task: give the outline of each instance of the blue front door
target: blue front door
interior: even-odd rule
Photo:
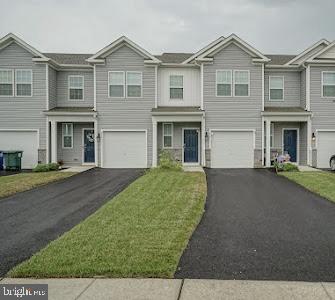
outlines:
[[[293,129],[285,129],[284,132],[284,155],[286,152],[290,155],[291,159],[291,162],[297,162],[297,130]]]
[[[198,163],[198,130],[196,129],[184,129],[184,163]]]
[[[84,135],[84,163],[94,163],[95,161],[95,155],[94,136],[94,130],[92,129],[84,129],[83,133]]]

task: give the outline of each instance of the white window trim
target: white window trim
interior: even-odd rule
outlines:
[[[126,76],[124,80],[126,88],[126,92],[125,97],[128,98],[142,98],[143,96],[143,73],[140,71],[126,71],[125,76]],[[139,96],[128,96],[128,89],[127,74],[129,73],[133,73],[140,74],[141,76],[141,95]]]
[[[173,123],[164,122],[163,124],[162,122],[162,148],[165,149],[173,149],[173,144],[174,128]],[[170,147],[166,147],[164,144],[164,137],[167,136],[171,136],[171,145]],[[164,125],[171,125],[171,135],[168,135],[164,134]]]
[[[121,99],[126,97],[126,84],[125,75],[125,71],[120,71],[114,70],[112,71],[108,71],[108,76],[107,80],[108,88],[108,97],[111,98]],[[110,74],[113,73],[123,73],[123,95],[122,97],[118,97],[112,96],[110,94],[110,85],[111,87],[110,80]]]
[[[84,76],[80,75],[69,75],[68,78],[68,100],[71,101],[84,101],[85,97],[84,92],[84,88],[85,84],[84,82],[85,80]],[[81,94],[83,95],[82,99],[71,99],[70,96],[70,88],[71,90],[70,83],[70,78],[72,78],[73,77],[81,77],[82,79],[83,84],[81,90],[82,88],[83,93]],[[78,89],[80,88],[75,88]]]
[[[324,92],[323,89],[324,91],[323,87],[326,86],[331,86],[335,85],[335,84],[332,84],[324,85],[323,80],[325,72],[326,73],[335,73],[335,71],[322,71],[321,86],[321,97],[327,99],[334,99],[335,97],[335,96],[324,96]]]
[[[14,97],[15,95],[15,90],[14,71],[13,69],[0,69],[0,71],[8,71],[12,72],[12,95],[0,95],[0,97]]]
[[[169,77],[169,100],[171,101],[173,101],[178,100],[176,101],[184,100],[184,75],[180,74],[170,74]],[[182,88],[183,92],[183,97],[181,98],[171,98],[171,88],[180,88],[178,89]],[[181,76],[183,80],[182,79],[183,84],[182,87],[178,86],[171,86],[171,76]]]
[[[281,102],[286,100],[284,100],[285,96],[284,97],[285,89],[285,80],[284,76],[269,76],[269,101],[274,102]],[[283,95],[282,99],[271,99],[271,79],[273,78],[282,78],[283,82],[283,86],[282,91],[283,89]]]
[[[68,122],[64,123],[60,123],[62,124],[62,149],[73,149],[73,142],[74,132],[74,128],[73,123],[69,123]],[[71,125],[72,129],[71,132],[72,130],[72,135],[66,135],[64,134],[63,125],[66,124]],[[64,144],[64,137],[66,136],[71,136],[71,147],[65,147]]]
[[[15,69],[15,97],[23,98],[26,97],[32,97],[33,95],[33,74],[32,69]],[[17,95],[17,84],[21,84],[22,83],[17,83],[17,75],[16,75],[18,71],[30,71],[31,75],[31,94],[29,95]]]
[[[216,97],[232,97],[233,91],[233,70],[229,69],[220,69],[216,70],[216,82],[215,86],[216,92]],[[217,91],[218,79],[217,81],[218,77],[218,72],[223,72],[221,71],[226,71],[230,72],[231,77],[230,84],[231,86],[230,95],[218,95]]]
[[[233,83],[233,93],[234,97],[243,98],[250,97],[250,70],[242,70],[236,69],[238,70],[234,70]],[[247,72],[248,74],[248,95],[244,96],[236,96],[235,93],[235,76],[236,78],[235,73],[237,72]]]

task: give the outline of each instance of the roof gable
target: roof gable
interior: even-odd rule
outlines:
[[[300,65],[311,57],[317,53],[319,53],[322,49],[326,48],[329,44],[328,40],[322,39],[321,40],[314,44],[286,63],[285,65]]]
[[[205,52],[209,49],[213,47],[225,39],[222,35],[221,37],[220,37],[209,44],[201,49],[197,52],[189,57],[184,61],[183,60],[182,64],[186,64],[191,62],[199,56]]]
[[[333,61],[333,59],[335,63],[335,40],[326,47],[311,57],[308,61],[309,62],[316,61],[323,62],[324,60]]]
[[[43,54],[18,37],[12,33],[7,34],[7,35],[0,39],[0,50],[3,49],[8,46],[12,43],[14,42],[24,49],[30,53],[35,57],[45,59],[47,59],[47,57]]]
[[[247,43],[234,34],[232,34],[227,38],[223,40],[214,46],[210,48],[199,56],[198,55],[197,60],[207,60],[205,59],[209,57],[207,56],[212,56],[226,47],[232,44],[233,43],[234,44],[246,52],[255,59],[262,62],[267,62],[271,60],[268,58],[259,51],[251,46]]]
[[[122,36],[113,42],[109,45],[105,47],[92,56],[87,59],[87,61],[92,63],[97,62],[102,59],[109,55],[118,49],[124,46],[128,47],[140,55],[144,58],[149,60],[149,61],[154,63],[158,63],[161,61],[152,55],[147,51],[124,36]]]

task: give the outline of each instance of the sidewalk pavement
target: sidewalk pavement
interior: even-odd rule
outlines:
[[[235,299],[248,299],[262,300],[283,299],[324,300],[335,299],[335,283],[288,282],[276,281],[249,281],[186,279],[185,280],[177,279],[93,279],[25,279],[5,278],[0,280],[0,284],[36,284],[40,283],[49,285],[49,299],[54,300],[97,299],[101,300],[108,299],[127,299],[131,300],[136,299],[172,300]]]

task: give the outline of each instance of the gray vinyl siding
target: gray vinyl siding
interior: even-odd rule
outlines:
[[[260,65],[254,65],[252,62],[252,57],[235,45],[233,44],[222,50],[214,56],[213,64],[204,65],[204,107],[206,111],[206,129],[256,129],[256,148],[261,149],[261,121],[262,99],[262,69]],[[244,70],[250,70],[250,93],[249,97],[216,97],[216,70],[221,69]],[[208,137],[207,142],[208,145]]]
[[[94,128],[94,123],[73,123],[73,149],[62,149],[62,123],[58,123],[57,128],[57,146],[58,150],[57,157],[58,161],[61,160],[66,164],[82,164],[83,160],[83,139],[82,132],[83,128]]]
[[[301,104],[300,106],[305,109],[306,105],[306,69],[303,69],[301,72],[300,90],[301,100]]]
[[[264,86],[265,90],[264,92],[265,98],[265,106],[270,107],[301,107],[301,87],[300,89],[301,83],[300,72],[289,71],[285,72],[286,71],[281,71],[265,70]],[[278,100],[274,101],[269,99],[269,76],[284,76],[284,100]]]
[[[311,111],[313,112],[312,121],[312,129],[314,133],[318,129],[335,129],[335,98],[322,98],[322,85],[321,81],[322,71],[335,71],[335,67],[323,67],[311,66],[310,69],[311,85],[310,89],[311,105]]]
[[[99,112],[98,119],[98,126],[99,132],[103,129],[128,129],[147,130],[147,145],[148,165],[151,166],[152,162],[152,125],[151,110],[155,104],[155,72],[154,67],[149,67],[144,65],[144,58],[125,45],[111,54],[106,59],[106,65],[96,65],[97,91],[97,111]],[[108,98],[108,71],[141,71],[143,77],[142,98]],[[99,149],[99,155],[101,154]]]
[[[46,145],[46,118],[41,112],[46,109],[46,64],[35,64],[32,60],[33,55],[15,43],[13,43],[0,51],[0,68],[11,69],[31,69],[33,74],[33,84],[32,97],[0,97],[0,129],[39,129],[40,142],[39,149],[45,149]]]
[[[275,154],[277,152],[278,154],[282,154],[283,144],[283,129],[286,128],[291,128],[293,129],[298,128],[299,130],[299,164],[304,165],[308,164],[307,163],[307,123],[305,122],[275,122],[274,125],[274,143],[272,148],[271,149],[271,153]]]
[[[57,71],[54,69],[50,67],[49,68],[49,109],[51,109],[57,106]]]
[[[57,71],[57,106],[62,107],[94,107],[94,92],[93,73],[93,69],[86,71]],[[69,100],[68,77],[71,75],[77,75],[84,76],[84,100]]]

